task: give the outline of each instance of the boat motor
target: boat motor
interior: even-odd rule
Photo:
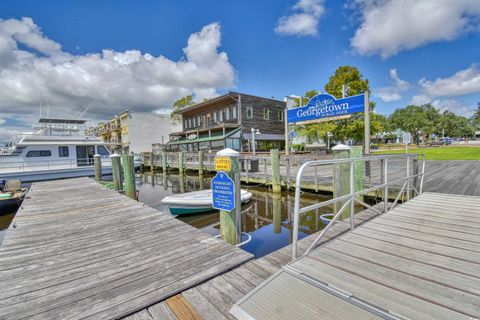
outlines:
[[[0,179],[0,192],[3,192],[5,189],[6,184],[6,180],[4,179]]]

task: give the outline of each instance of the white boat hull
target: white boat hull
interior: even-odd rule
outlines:
[[[81,167],[61,169],[41,170],[34,171],[14,172],[0,172],[0,177],[4,179],[16,179],[20,180],[24,183],[43,181],[61,179],[83,177],[87,177],[94,176],[94,166],[88,166],[86,167]],[[112,175],[112,167],[102,167],[102,175]]]

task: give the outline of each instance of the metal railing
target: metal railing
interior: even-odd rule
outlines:
[[[346,201],[335,214],[330,222],[320,233],[303,255],[307,255],[323,238],[328,231],[339,218],[346,209],[350,206],[350,227],[352,231],[355,226],[355,202],[380,214],[386,213],[397,205],[401,195],[405,193],[405,199],[409,201],[411,191],[415,194],[420,195],[423,191],[423,184],[425,169],[425,159],[423,154],[405,154],[399,155],[372,156],[353,158],[311,161],[305,163],[300,167],[296,177],[293,232],[292,249],[292,258],[296,260],[297,254],[297,245],[299,233],[299,228],[300,214],[334,204],[338,202]],[[300,203],[302,176],[308,167],[315,167],[329,165],[338,165],[341,164],[349,164],[349,193],[326,201],[304,207],[300,207]],[[355,163],[360,161],[369,164],[373,161],[379,161],[382,163],[381,168],[382,183],[364,188],[362,179],[362,190],[355,191],[354,179],[355,175]],[[384,205],[382,212],[360,200],[357,197],[382,188]],[[388,176],[389,162],[395,159],[406,159],[406,166],[405,177],[399,178],[389,181]],[[389,205],[389,186],[404,182],[399,192],[392,205]],[[410,159],[416,162],[417,168],[413,168],[414,173],[410,174]],[[420,182],[418,190],[411,182],[412,179],[416,180],[420,177]],[[420,158],[422,162],[421,167],[421,172],[418,172],[418,162]]]

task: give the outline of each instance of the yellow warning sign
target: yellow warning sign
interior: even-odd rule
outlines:
[[[229,157],[216,157],[215,160],[215,171],[223,171],[227,172],[231,171],[231,162]]]

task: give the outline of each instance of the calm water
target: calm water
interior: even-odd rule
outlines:
[[[243,249],[255,255],[257,258],[288,245],[292,239],[292,232],[294,197],[293,193],[284,193],[276,195],[270,192],[266,188],[251,186],[242,186],[242,188],[250,191],[253,195],[252,201],[242,207],[242,231],[249,233],[252,237],[252,241],[242,247]],[[196,176],[188,176],[181,178],[176,175],[165,176],[161,174],[143,173],[137,182],[139,190],[139,201],[162,211],[168,211],[167,207],[161,204],[163,197],[175,193],[181,193],[210,188],[211,176],[201,179]],[[183,216],[177,218],[212,235],[219,235],[219,211],[211,213]],[[331,212],[332,208],[323,208],[314,212],[309,212],[302,215],[300,221],[300,231],[299,236],[302,238],[319,230],[324,227],[320,219],[321,214]],[[311,204],[326,200],[327,196],[315,194],[303,194],[302,199],[303,205]]]
[[[257,258],[286,246],[292,242],[292,232],[294,197],[293,193],[274,194],[264,187],[258,186],[242,186],[242,188],[250,191],[254,195],[249,203],[242,206],[242,231],[249,233],[252,237],[252,241],[242,247],[243,249],[255,255]],[[181,178],[177,175],[164,176],[160,174],[144,173],[137,176],[137,187],[139,191],[139,201],[164,212],[168,212],[168,208],[160,203],[165,196],[175,193],[181,193],[210,188],[210,181],[213,176],[204,176],[202,180],[197,176],[188,176]],[[179,216],[178,219],[212,235],[219,235],[219,211],[194,215]],[[300,226],[299,237],[302,238],[324,228],[319,216],[324,213],[331,213],[332,207],[326,207],[321,209],[303,214],[300,218]],[[1,212],[0,217],[0,245],[8,227],[14,216],[15,212]],[[302,206],[317,203],[330,198],[324,195],[304,193],[302,197]]]

